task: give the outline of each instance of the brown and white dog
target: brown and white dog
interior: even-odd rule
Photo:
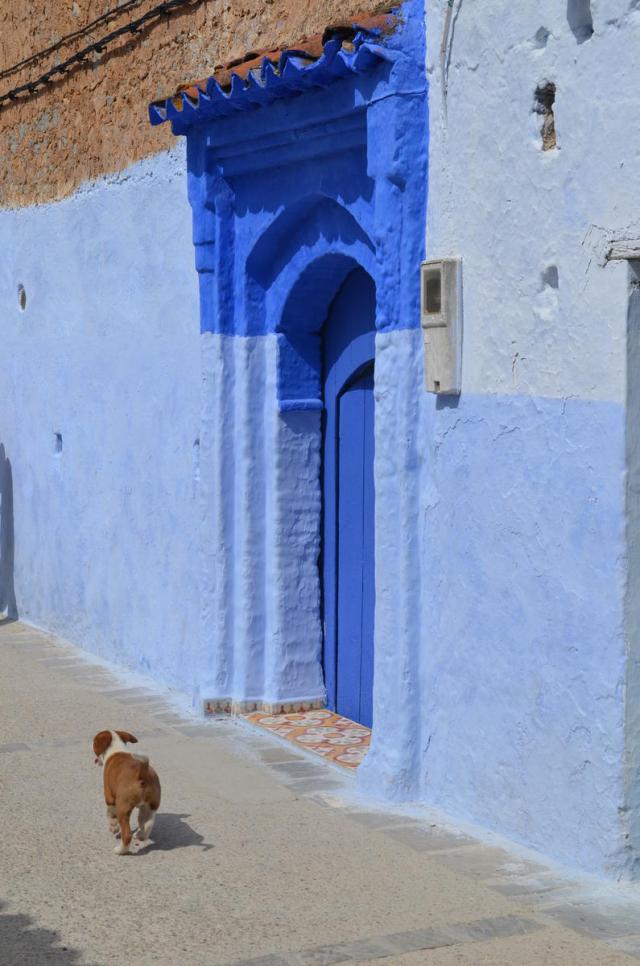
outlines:
[[[137,738],[128,732],[103,730],[96,734],[93,740],[93,749],[96,763],[104,767],[104,792],[109,828],[114,835],[121,834],[121,841],[115,850],[118,854],[128,854],[133,836],[130,827],[130,817],[134,808],[138,808],[138,828],[136,832],[136,845],[142,844],[149,838],[160,802],[161,793],[160,782],[147,757],[129,753],[126,747],[127,743],[137,743]]]

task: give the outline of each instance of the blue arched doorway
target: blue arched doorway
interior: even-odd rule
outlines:
[[[331,304],[323,330],[323,388],[325,411],[323,446],[323,590],[324,636],[323,659],[328,702],[338,713],[370,727],[372,723],[373,688],[375,587],[374,576],[374,408],[373,385],[375,346],[375,286],[369,274],[357,267],[346,278]]]

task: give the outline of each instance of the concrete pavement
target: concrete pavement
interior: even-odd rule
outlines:
[[[0,965],[113,966],[236,964],[259,966],[328,966],[340,963],[447,966],[455,964],[621,965],[640,961],[640,892],[571,879],[539,863],[437,825],[416,813],[379,811],[355,798],[352,775],[320,760],[314,760],[241,722],[227,719],[198,723],[177,712],[170,697],[150,687],[133,686],[62,641],[14,622],[0,625],[0,798],[4,840],[0,860]],[[92,763],[91,738],[97,730],[116,727],[132,731],[162,777],[163,799],[151,846],[136,856],[115,856],[101,797],[101,771]]]

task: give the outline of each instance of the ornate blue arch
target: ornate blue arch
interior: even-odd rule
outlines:
[[[293,332],[297,330],[316,331],[323,322],[330,300],[352,265],[360,264],[372,275],[375,271],[375,246],[368,233],[349,210],[333,198],[316,193],[296,200],[282,210],[257,239],[246,260],[245,318],[247,334],[266,334],[272,332]]]
[[[363,267],[373,279],[376,271],[375,244],[355,216],[337,200],[322,194],[314,193],[296,200],[280,212],[257,239],[246,260],[246,285],[245,314],[252,324],[247,328],[250,334],[277,333],[278,344],[277,365],[277,395],[279,410],[285,411],[321,408],[321,366],[320,331],[332,300],[348,274],[357,267]]]
[[[246,266],[248,277],[254,280],[266,290],[289,264],[301,247],[314,248],[319,242],[347,249],[358,241],[368,247],[371,253],[375,253],[375,246],[367,233],[345,206],[330,196],[313,193],[291,203],[276,217],[258,239],[247,257]]]

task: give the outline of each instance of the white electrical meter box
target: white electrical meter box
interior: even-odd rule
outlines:
[[[421,266],[421,324],[423,339],[426,391],[438,394],[459,394],[461,389],[462,329],[462,301],[461,258],[424,261]]]

